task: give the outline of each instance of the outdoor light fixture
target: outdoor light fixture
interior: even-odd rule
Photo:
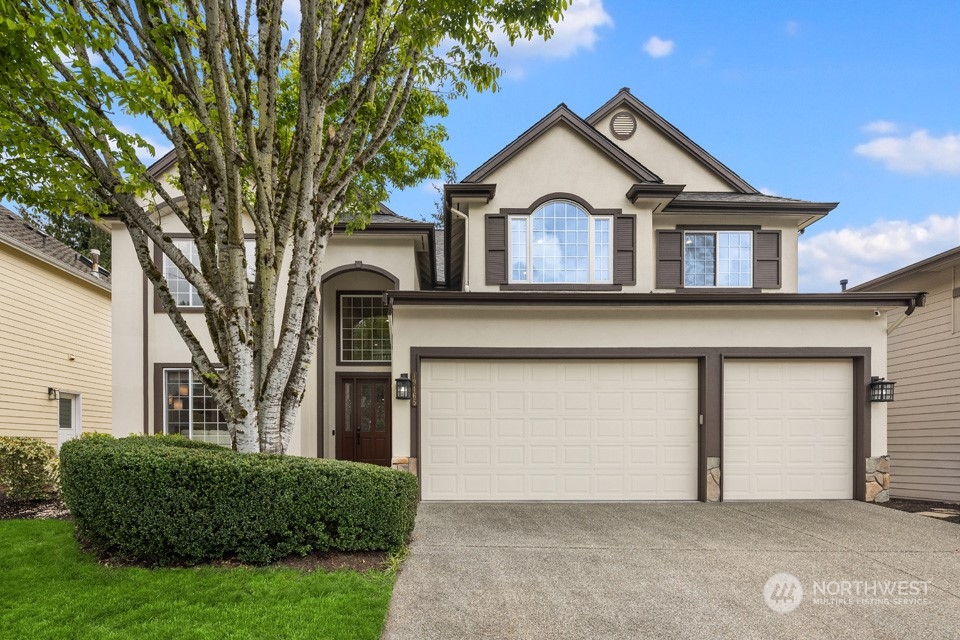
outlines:
[[[894,386],[896,383],[877,376],[872,376],[870,386],[870,400],[873,402],[890,402],[894,400]]]
[[[396,389],[396,399],[401,400],[410,400],[412,396],[412,381],[406,373],[402,373],[399,378],[395,379]]]
[[[48,400],[58,400],[60,397],[60,393],[59,389],[48,387]]]

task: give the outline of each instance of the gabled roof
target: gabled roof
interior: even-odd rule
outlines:
[[[849,292],[881,290],[887,285],[901,278],[910,276],[925,271],[936,271],[960,262],[960,247],[956,247],[889,273],[848,289]]]
[[[477,183],[482,182],[500,167],[550,130],[559,125],[566,125],[590,144],[636,178],[637,182],[649,182],[662,183],[661,178],[647,168],[620,147],[601,134],[596,129],[570,110],[566,105],[561,103],[551,112],[463,179],[463,183]]]
[[[31,255],[66,272],[110,291],[110,273],[101,267],[98,270],[99,278],[92,274],[92,261],[56,239],[33,226],[17,214],[0,205],[0,244],[6,244]]]
[[[585,119],[592,129],[606,117],[617,110],[625,108],[635,113],[664,136],[684,150],[722,180],[728,183],[739,192],[753,194],[760,192],[748,183],[645,104],[630,93],[629,88],[624,87],[610,100]]]

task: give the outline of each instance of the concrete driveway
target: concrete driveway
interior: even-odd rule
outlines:
[[[513,504],[426,503],[420,506],[411,554],[399,575],[384,633],[385,639],[481,638],[856,638],[862,640],[889,638],[960,638],[960,526],[853,501],[781,503]],[[767,591],[772,605],[787,612],[772,610],[763,594],[769,580],[780,572],[793,575],[798,584],[784,576],[771,581]]]

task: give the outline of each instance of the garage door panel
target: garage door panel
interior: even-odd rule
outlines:
[[[435,361],[426,361],[421,372],[421,443],[423,500],[692,500],[697,496],[697,366],[695,361]],[[482,373],[471,373],[475,365]]]
[[[853,472],[853,440],[852,363],[848,360],[727,360],[724,365],[723,494],[726,500],[753,499],[783,500],[790,499],[852,498]]]

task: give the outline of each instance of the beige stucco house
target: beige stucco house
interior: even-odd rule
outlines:
[[[35,437],[57,446],[85,431],[111,432],[111,287],[108,273],[85,257],[35,228],[10,210],[0,206],[0,372],[0,435]]]
[[[867,398],[871,375],[886,375],[886,311],[918,305],[916,293],[797,294],[797,235],[836,206],[763,195],[624,89],[585,120],[562,104],[459,183],[446,185],[444,230],[383,210],[362,233],[335,233],[324,261],[322,338],[292,449],[298,455],[353,459],[410,469],[420,476],[423,500],[729,500],[830,498],[883,499],[883,478],[865,472],[887,454],[886,407]],[[189,369],[187,353],[166,317],[157,311],[122,226],[114,224],[115,434],[173,432],[226,442],[215,408]],[[396,380],[411,382],[410,399],[398,399]],[[188,287],[182,288],[184,307],[196,303]],[[170,160],[160,160],[154,171],[172,171]],[[168,270],[175,291],[183,278]]]
[[[890,406],[888,440],[893,478],[891,492],[894,497],[960,502],[960,397],[957,392],[960,387],[960,248],[955,248],[854,287],[850,291],[883,292],[906,287],[927,292],[926,305],[910,317],[905,317],[901,310],[895,310],[888,315],[888,377],[896,382],[895,391],[896,402]]]

